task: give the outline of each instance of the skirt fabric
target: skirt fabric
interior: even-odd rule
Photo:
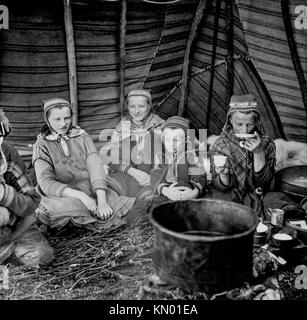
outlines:
[[[40,204],[36,212],[38,219],[43,223],[53,228],[61,229],[70,222],[78,226],[82,226],[91,224],[100,229],[107,229],[125,224],[125,217],[134,205],[135,198],[131,197],[119,196],[113,189],[107,189],[107,201],[113,210],[112,216],[106,220],[101,220],[91,215],[91,213],[83,203],[78,198],[60,198],[43,196]]]

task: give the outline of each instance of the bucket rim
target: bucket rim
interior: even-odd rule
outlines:
[[[149,214],[149,220],[154,227],[162,231],[167,234],[183,240],[187,240],[195,242],[214,242],[227,240],[240,238],[249,234],[253,232],[256,228],[260,220],[257,215],[257,211],[241,204],[229,201],[214,199],[198,198],[200,199],[195,199],[180,201],[167,201],[162,203],[158,206],[152,209]],[[255,213],[255,225],[247,230],[243,232],[234,235],[218,236],[212,236],[212,237],[187,234],[182,233],[170,230],[163,226],[159,223],[153,218],[153,211],[159,207],[166,204],[178,202],[200,202],[202,201],[205,200],[208,202],[223,203],[227,202],[231,203],[235,206],[250,210],[250,211]]]

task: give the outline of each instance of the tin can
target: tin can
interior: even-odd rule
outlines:
[[[271,224],[275,226],[281,226],[283,225],[284,215],[284,211],[280,209],[268,209],[268,212],[271,216]]]

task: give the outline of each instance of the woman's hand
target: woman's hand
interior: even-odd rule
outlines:
[[[113,210],[107,203],[107,202],[102,201],[98,201],[98,207],[96,213],[97,217],[102,220],[106,220],[107,219],[112,215],[113,211]]]
[[[199,194],[199,190],[196,188],[192,189],[188,187],[183,186],[181,187],[177,187],[180,192],[181,192],[180,199],[181,200],[189,200],[197,198]]]
[[[265,165],[266,164],[266,160],[264,151],[261,139],[258,133],[256,132],[255,131],[256,137],[256,139],[252,139],[246,142],[245,144],[245,148],[249,151],[253,153],[254,161],[253,167],[255,172],[260,172]]]
[[[76,198],[80,200],[85,206],[89,211],[94,212],[97,210],[97,205],[95,200],[87,195],[87,194],[79,190],[76,190],[69,187],[68,187],[64,189],[62,193],[62,197],[72,198]]]
[[[86,193],[82,192],[80,192],[79,198],[87,208],[89,211],[93,212],[93,213],[97,211],[97,205],[95,200],[87,195]]]
[[[145,172],[142,171],[138,169],[133,168],[129,168],[128,173],[128,174],[136,179],[141,186],[146,186],[150,185],[150,175]]]
[[[98,204],[97,210],[95,213],[99,219],[104,220],[108,219],[112,214],[113,213],[113,209],[108,205],[106,198],[106,191],[104,190],[100,190],[100,189],[96,191],[97,196],[97,200]]]
[[[174,186],[178,183],[176,182],[175,182],[170,185],[170,186],[162,188],[162,194],[171,200],[174,201],[180,200],[181,195],[181,191],[176,187]]]
[[[263,152],[263,148],[261,139],[258,133],[256,132],[255,131],[256,137],[257,138],[250,139],[246,141],[244,146],[246,150],[247,150],[255,154],[258,154]]]

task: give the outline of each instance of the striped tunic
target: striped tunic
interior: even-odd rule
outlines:
[[[6,142],[3,142],[1,148],[2,150],[0,160],[1,172],[0,195],[0,205],[9,209],[11,213],[21,217],[27,216],[33,213],[38,206],[40,201],[40,198],[26,173],[26,168],[22,159],[15,148],[10,144]]]
[[[240,146],[239,141],[235,136],[232,130],[228,131],[225,131],[221,134],[212,147],[211,158],[213,177],[213,186],[218,190],[225,192],[229,192],[231,195],[231,200],[236,202],[243,203],[246,195],[253,193],[256,188],[260,187],[264,189],[268,189],[273,179],[275,172],[276,153],[274,141],[269,137],[261,134],[261,136],[266,162],[263,168],[258,172],[254,172],[253,159],[253,154]],[[230,181],[229,186],[225,186],[220,179],[220,176],[215,172],[213,159],[214,155],[223,155],[228,157],[229,173]]]

